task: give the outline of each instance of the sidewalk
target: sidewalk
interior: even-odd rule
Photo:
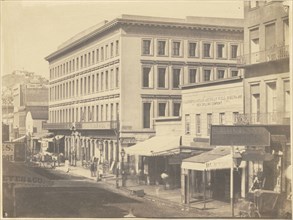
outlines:
[[[144,193],[144,198],[154,201],[162,203],[173,206],[178,206],[187,211],[190,209],[196,209],[205,210],[213,216],[222,217],[231,217],[231,208],[230,203],[214,200],[207,200],[205,206],[202,200],[194,201],[188,205],[181,204],[181,189],[177,189],[165,190],[162,185],[140,185],[135,178],[131,179],[130,176],[126,181],[126,186],[122,188],[121,186],[122,182],[120,175],[119,182],[119,186],[121,190],[127,191],[132,194],[142,189]],[[97,177],[91,177],[90,170],[82,167],[66,166],[63,166],[55,168],[58,170],[69,173],[69,175],[75,175],[82,176],[89,179],[93,181],[97,181]],[[116,176],[113,174],[109,174],[99,182],[111,185],[116,188]],[[237,216],[237,212],[236,208],[234,212]],[[69,167],[69,172],[67,171]]]

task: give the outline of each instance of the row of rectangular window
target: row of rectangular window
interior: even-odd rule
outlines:
[[[201,118],[201,114],[195,114],[195,134],[201,134],[202,132],[202,126],[201,128],[202,123]],[[191,134],[191,115],[189,114],[185,114],[185,134]],[[209,135],[210,133],[211,125],[215,123],[213,119],[213,114],[211,113],[207,113],[207,122],[206,120],[207,126],[207,134]],[[219,114],[219,120],[217,124],[222,125],[226,124],[225,112],[222,112],[217,114]],[[233,112],[233,122],[236,122],[239,112]]]
[[[171,115],[174,116],[181,116],[181,102],[173,102],[172,105],[172,114],[169,108],[169,102],[167,101],[163,102],[158,102],[157,107],[157,117],[166,117]],[[143,128],[151,128],[151,124],[153,116],[152,110],[153,104],[150,102],[144,102],[143,105],[143,112],[142,110],[143,116]]]
[[[110,103],[108,104],[98,105],[86,106],[74,108],[55,110],[50,111],[50,122],[53,123],[57,123],[78,122],[89,122],[110,121],[115,121],[117,118],[117,114],[119,114],[119,103]]]
[[[188,49],[187,53],[188,57],[195,58],[200,58],[198,57],[207,58],[213,58],[214,56],[219,59],[236,59],[240,55],[240,51],[239,44],[234,43],[210,42],[206,41],[201,43],[202,52],[200,53],[200,41],[193,41],[188,43]],[[148,55],[148,56],[156,54],[158,56],[169,56],[169,45],[168,47],[169,41],[167,40],[162,40],[158,39],[156,47],[157,49],[155,54],[154,52],[153,39],[142,39],[142,55]],[[171,40],[171,56],[179,57],[183,57],[185,53],[184,54],[183,40]],[[216,47],[216,54],[214,54],[214,47]],[[228,44],[230,48],[228,52]]]
[[[96,92],[100,92],[112,89],[116,89],[119,88],[119,67],[115,68],[115,76],[114,73],[114,69],[109,70],[111,71],[106,71],[82,77],[78,79],[66,82],[64,82],[58,85],[52,86],[50,89],[50,100],[59,100],[77,96],[81,95],[90,94]]]
[[[106,59],[108,59],[114,57],[114,42],[110,42],[110,52],[109,50],[109,46],[108,44],[97,49],[93,49],[92,51],[87,52],[84,54],[71,60],[57,66],[50,69],[50,79],[52,79],[78,70],[95,64]],[[120,41],[116,40],[115,45],[115,56],[119,56],[119,42]]]
[[[260,1],[254,0],[250,0],[249,5],[251,9],[259,7],[261,2],[264,4],[269,3],[274,1],[272,0],[266,0]]]
[[[172,69],[172,73],[171,77],[172,82],[171,85],[173,89],[178,89],[181,84],[188,83],[188,84],[215,80],[233,77],[238,77],[239,73],[237,69],[220,68],[203,68],[203,70],[201,73],[199,68],[188,68],[188,76],[187,83],[183,78],[183,73],[182,68],[178,67]],[[167,67],[157,67],[156,78],[156,87],[159,88],[165,88],[165,89],[169,88],[169,75]],[[152,70],[153,66],[142,66],[142,88],[154,88],[154,71]]]

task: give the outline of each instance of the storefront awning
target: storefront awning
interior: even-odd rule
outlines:
[[[25,141],[26,135],[22,136],[22,137],[12,140],[12,142],[21,142]]]
[[[32,139],[38,140],[39,139],[52,137],[53,135],[53,133],[49,133],[48,132],[44,133],[35,133],[32,135]]]
[[[126,148],[125,149],[126,153],[130,155],[151,156],[158,156],[169,155],[178,154],[180,151],[180,136],[156,136],[144,141],[139,143],[133,146]]]
[[[231,147],[229,146],[220,146],[222,147],[217,147],[211,151],[205,152],[199,155],[192,157],[184,159],[181,166],[182,168],[192,170],[197,170],[201,171],[206,170],[227,169],[231,168]],[[243,161],[239,167],[243,167],[245,164]]]

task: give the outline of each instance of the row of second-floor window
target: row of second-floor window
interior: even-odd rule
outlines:
[[[236,59],[240,54],[240,44],[236,42],[235,43],[229,42],[200,41],[198,40],[191,41],[177,40],[159,39],[155,40],[151,38],[142,39],[142,55],[151,56],[155,55],[158,56],[186,57],[193,58],[205,58],[228,59]],[[185,49],[185,45],[187,45],[187,49]]]
[[[98,63],[102,61],[106,60],[115,56],[119,56],[119,41],[117,40],[107,44],[106,44],[97,48],[93,48],[85,52],[81,55],[76,56],[60,64],[50,68],[50,79],[53,79],[67,74],[90,66]]]
[[[239,112],[220,112],[218,113],[197,114],[185,114],[184,116],[185,134],[187,135],[191,134],[200,135],[210,135],[211,125],[226,125],[235,123],[239,114]]]
[[[181,116],[181,101],[162,101],[158,100],[157,102],[143,102],[142,109],[142,120],[143,128],[152,128],[153,126],[153,119],[157,117],[162,117],[177,116]]]
[[[57,84],[51,85],[50,92],[50,101],[60,100],[70,98],[86,95],[98,92],[102,92],[105,91],[119,88],[119,83],[120,79],[119,68],[117,67],[115,68],[95,73],[89,74],[85,76],[77,78],[78,79],[67,80]]]
[[[217,67],[189,67],[187,70],[187,74],[184,74],[184,67],[154,66],[142,66],[142,88],[149,88],[166,89],[170,88],[175,89],[179,89],[180,85],[218,80],[226,78],[236,77],[239,76],[239,71],[237,68]]]
[[[106,104],[94,104],[86,106],[72,107],[66,108],[66,107],[62,109],[50,110],[50,120],[48,120],[52,123],[58,123],[79,122],[89,122],[110,121],[115,121],[117,118],[117,114],[119,114],[119,103],[110,103]]]
[[[260,84],[255,84],[250,85],[250,112],[253,114],[268,113],[272,113],[281,112],[288,113],[291,111],[291,107],[290,84],[290,80],[286,80],[282,82],[282,85],[274,81],[272,82],[268,82],[264,84],[266,93],[261,93],[262,89]],[[261,102],[265,104],[265,106],[261,106]],[[283,92],[279,90],[282,88]],[[264,98],[264,101],[260,100]]]

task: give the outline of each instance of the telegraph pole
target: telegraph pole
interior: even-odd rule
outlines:
[[[116,188],[119,188],[119,168],[118,170],[119,164],[119,147],[120,131],[119,115],[119,113],[117,113],[116,122],[116,127],[115,131],[116,135],[116,141],[117,145],[116,148],[116,158],[117,162],[116,167]]]

